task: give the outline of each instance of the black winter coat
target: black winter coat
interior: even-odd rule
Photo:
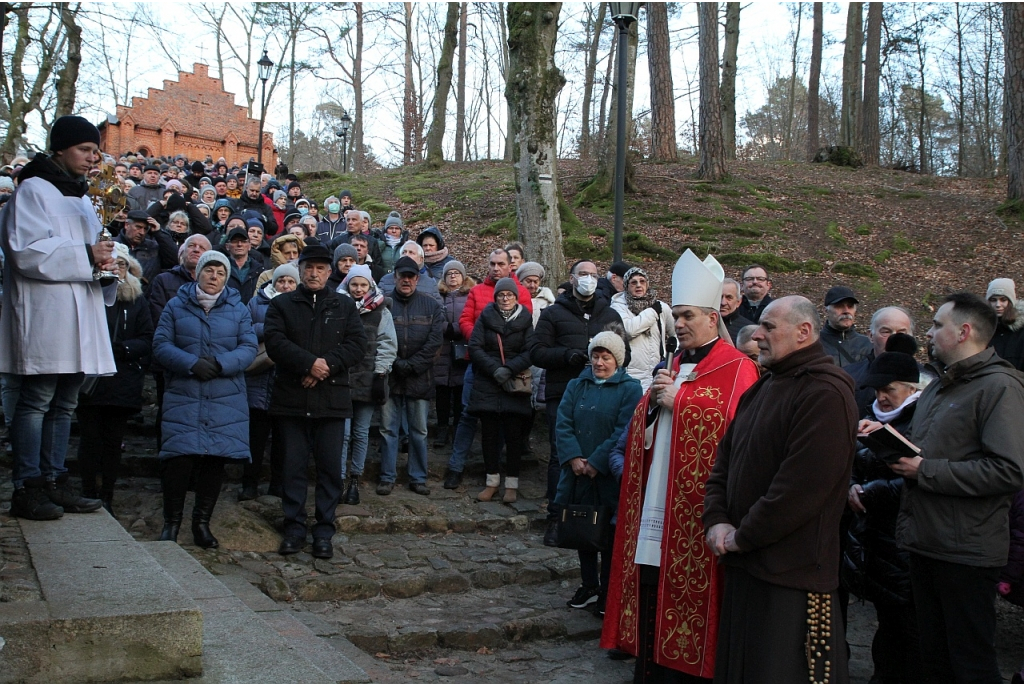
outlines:
[[[133,413],[141,411],[143,403],[142,397],[144,376],[143,364],[151,354],[154,328],[147,301],[139,291],[137,298],[129,301],[117,300],[114,305],[105,308],[112,347],[115,351],[116,375],[98,378],[93,392],[88,395],[82,394],[79,399],[79,405],[111,406],[129,409]]]
[[[853,330],[839,331],[827,324],[822,327],[820,335],[820,341],[826,352],[833,358],[837,365],[843,368],[861,361],[873,352],[873,345],[868,337]]]
[[[494,380],[493,373],[505,365],[514,375],[529,368],[533,330],[531,313],[517,303],[517,314],[507,322],[493,303],[486,307],[478,318],[469,341],[469,347],[474,373],[468,408],[469,414],[477,416],[488,413],[531,415],[532,411],[531,398],[528,394],[514,395],[507,392]],[[504,364],[498,342],[499,335],[504,352]]]
[[[276,296],[270,302],[264,329],[266,352],[277,366],[270,409],[272,415],[311,418],[351,418],[352,412],[348,370],[362,359],[368,347],[366,335],[353,301],[326,289],[314,292],[301,285],[295,291]],[[330,367],[330,376],[309,389],[302,388],[302,380],[310,371],[317,358],[324,358]]]
[[[166,229],[148,232],[146,237],[140,245],[135,246],[127,240],[123,232],[115,238],[115,242],[119,242],[128,246],[130,254],[139,262],[142,268],[142,283],[144,292],[148,293],[150,285],[162,271],[172,268],[178,264],[177,256],[178,246]]]
[[[262,195],[256,200],[251,200],[246,192],[243,191],[241,197],[234,201],[237,209],[237,213],[242,214],[247,210],[258,212],[265,227],[264,235],[274,236],[278,235],[281,229],[270,205],[265,202]]]
[[[1001,358],[1009,362],[1018,370],[1024,370],[1024,301],[1016,306],[1015,318],[1007,324],[1001,317],[990,344]]]
[[[229,254],[229,260],[232,264],[232,268],[228,280],[228,286],[236,289],[239,293],[243,304],[248,304],[255,293],[257,281],[264,270],[262,261],[258,252],[250,251],[248,262],[248,271],[244,280],[239,278],[239,273],[235,268],[233,259]]]
[[[579,375],[589,361],[587,350],[591,339],[603,330],[620,330],[622,325],[620,316],[605,298],[596,296],[588,303],[589,319],[579,300],[569,293],[563,293],[556,299],[555,303],[543,310],[537,324],[531,349],[532,364],[547,370],[545,401],[556,401],[563,395],[568,382]],[[569,359],[576,352],[581,353],[584,361],[570,364]],[[627,359],[623,366],[629,366],[628,352]]]
[[[904,478],[896,475],[870,448],[861,447],[856,454],[850,485],[860,484],[864,490],[860,497],[866,513],[853,513],[848,519],[849,527],[844,538],[844,556],[840,574],[843,587],[864,600],[892,605],[906,605],[912,601],[908,553],[898,548],[895,533]],[[909,435],[909,428],[916,406],[916,402],[905,409],[889,424],[903,435]],[[870,412],[866,418],[877,420]]]
[[[407,299],[396,290],[390,296],[392,301],[390,306],[398,341],[398,355],[388,379],[391,395],[402,395],[412,399],[434,399],[433,367],[434,359],[441,346],[444,328],[446,324],[442,307],[431,297],[416,291]]]

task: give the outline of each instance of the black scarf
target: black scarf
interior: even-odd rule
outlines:
[[[37,153],[34,158],[19,172],[19,184],[29,178],[38,177],[50,183],[66,197],[84,197],[90,187],[84,177],[75,178],[71,176],[64,170],[53,162],[51,158],[43,153]]]

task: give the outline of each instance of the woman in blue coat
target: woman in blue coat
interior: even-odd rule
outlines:
[[[555,502],[560,505],[596,503],[618,509],[619,484],[610,455],[621,434],[625,430],[642,395],[641,383],[628,375],[625,365],[625,341],[613,331],[603,331],[593,338],[588,349],[591,363],[578,377],[569,382],[559,405],[556,424],[557,450],[561,471]],[[605,592],[610,574],[612,546],[601,553],[600,576],[598,569],[598,552],[579,551],[582,584],[568,604],[571,608],[583,608],[597,601],[599,611],[603,610]]]
[[[257,342],[248,308],[243,304],[237,291],[226,287],[230,266],[227,256],[212,250],[203,254],[198,263],[196,282],[183,285],[165,307],[154,335],[153,356],[165,371],[166,386],[162,411],[162,444],[159,456],[163,460],[164,526],[160,539],[175,541],[182,521],[185,496],[192,470],[198,468],[192,526],[195,545],[214,549],[219,543],[209,530],[209,522],[221,488],[224,464],[229,459],[249,461],[247,394],[244,373],[257,355]]]

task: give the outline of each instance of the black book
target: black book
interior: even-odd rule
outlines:
[[[914,457],[920,455],[921,450],[888,424],[883,424],[880,428],[866,434],[858,434],[857,439],[864,445],[874,451],[877,456],[887,463],[895,463],[902,457]]]

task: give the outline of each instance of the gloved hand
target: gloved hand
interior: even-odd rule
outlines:
[[[128,356],[128,350],[127,346],[123,344],[118,343],[112,345],[113,356],[116,361],[125,361]]]
[[[413,370],[411,362],[404,359],[398,359],[393,363],[392,372],[399,377],[404,377],[412,374]]]
[[[208,381],[217,377],[219,372],[215,361],[211,361],[210,358],[202,357],[192,366],[191,371],[200,381]]]
[[[453,323],[449,322],[444,332],[444,339],[449,341],[456,340],[459,336],[458,332],[456,331]]]
[[[206,356],[202,357],[213,364],[216,370],[217,374],[219,374],[222,372],[223,368],[220,362],[213,356]]]
[[[659,316],[662,314],[662,304],[661,302],[656,300],[652,306],[652,307]]]
[[[512,372],[507,366],[501,366],[493,372],[492,376],[497,384],[502,385],[512,377]]]
[[[371,386],[371,401],[375,404],[380,406],[386,403],[388,396],[388,375],[385,373],[381,374],[374,374]]]
[[[587,354],[581,350],[569,350],[565,355],[567,365],[581,368],[587,365],[588,358]]]

